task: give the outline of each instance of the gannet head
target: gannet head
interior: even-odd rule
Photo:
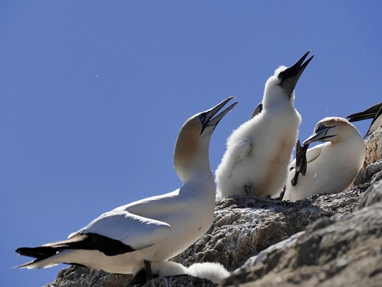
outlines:
[[[293,103],[294,95],[294,90],[299,79],[305,69],[314,56],[310,57],[305,63],[303,63],[305,59],[310,52],[309,50],[299,61],[292,66],[288,68],[285,66],[281,66],[275,70],[274,75],[269,78],[266,83],[265,87],[263,103],[265,108],[275,102],[280,102],[280,95],[283,95],[289,102]]]
[[[227,102],[228,102],[235,97],[230,97],[228,98],[212,108],[206,111],[197,114],[188,119],[181,128],[176,143],[174,154],[174,165],[177,173],[181,180],[184,182],[188,181],[191,176],[199,169],[202,167],[207,167],[210,171],[209,160],[209,156],[208,152],[210,139],[215,128],[219,122],[238,102],[235,102],[218,114],[217,114]]]
[[[349,138],[351,136],[355,134],[359,135],[362,139],[362,137],[359,132],[350,122],[343,118],[337,117],[328,117],[323,119],[317,123],[314,129],[314,133],[310,137],[304,141],[304,145],[319,141],[320,142],[330,142],[334,144],[342,142]]]

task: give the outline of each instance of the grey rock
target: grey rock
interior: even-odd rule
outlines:
[[[378,160],[377,162],[372,163],[364,169],[360,171],[355,180],[355,184],[357,185],[366,183],[371,184],[381,179],[382,177],[382,160]]]
[[[358,206],[358,209],[364,208],[364,207],[372,205],[378,202],[382,202],[382,181],[380,181],[371,186],[367,189],[364,195],[361,199]]]
[[[382,278],[382,203],[380,202],[333,221],[333,223],[327,222],[322,225],[326,226],[318,229],[315,227],[309,228],[293,243],[280,249],[275,249],[270,252],[259,262],[253,267],[247,268],[225,280],[223,286],[237,285],[244,286],[372,286],[381,286]]]
[[[366,148],[365,162],[364,163],[363,168],[365,168],[371,164],[378,161],[378,160],[382,159],[382,128],[378,128],[375,132],[373,132],[365,142]]]

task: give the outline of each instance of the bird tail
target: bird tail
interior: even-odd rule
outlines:
[[[44,264],[42,265],[38,263],[48,258],[56,254],[57,254],[58,249],[50,246],[41,246],[39,247],[22,247],[17,249],[16,252],[23,256],[29,256],[27,257],[37,258],[34,260],[17,266],[17,268],[29,268],[27,269],[38,268],[50,267],[56,265],[58,264],[50,264],[46,265]]]

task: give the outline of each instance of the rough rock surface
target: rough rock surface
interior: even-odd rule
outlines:
[[[336,220],[321,219],[311,226],[292,243],[269,251],[260,260],[252,259],[254,265],[236,271],[234,275],[226,279],[222,286],[242,284],[244,286],[280,286],[381,286],[382,278],[382,201]]]
[[[382,183],[382,162],[378,162],[382,157],[382,133],[372,136],[366,141],[367,147],[366,168],[359,175],[354,186],[337,194],[325,195],[314,195],[309,198],[294,202],[287,202],[269,198],[245,197],[236,196],[224,198],[216,203],[214,224],[204,236],[173,260],[188,266],[196,262],[221,262],[233,275],[225,280],[225,285],[238,284],[247,286],[381,286],[382,278]],[[60,271],[55,281],[45,287],[98,286],[110,287],[126,286],[131,279],[130,275],[115,275],[100,271],[71,266]],[[153,286],[212,286],[210,281],[187,276],[179,276],[163,280],[158,278],[145,285]]]
[[[378,128],[375,132],[371,134],[367,140],[365,142],[366,146],[366,150],[365,161],[363,167],[364,168],[365,168],[371,164],[381,159],[382,151],[382,128]]]

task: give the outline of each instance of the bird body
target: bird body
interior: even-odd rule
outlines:
[[[90,268],[103,270],[112,273],[127,274],[131,273],[144,262],[164,261],[180,253],[203,235],[212,225],[214,213],[215,185],[209,162],[209,142],[214,129],[223,116],[229,112],[237,103],[233,104],[217,115],[218,111],[233,97],[230,97],[213,108],[190,118],[182,127],[178,137],[174,154],[174,163],[176,171],[184,184],[181,188],[169,193],[140,200],[114,209],[103,214],[78,231],[70,235],[67,240],[47,244],[34,248],[24,247],[16,250],[19,254],[36,258],[34,261],[17,266],[23,268],[43,268],[63,263],[84,265]]]
[[[243,195],[270,196],[275,197],[281,192],[286,179],[293,149],[297,139],[298,128],[302,118],[294,106],[294,88],[300,76],[312,57],[302,64],[309,51],[293,66],[289,68],[282,66],[275,70],[274,75],[269,78],[266,83],[261,107],[260,105],[256,108],[250,120],[244,123],[231,134],[227,141],[227,149],[216,171],[217,193],[217,198],[234,194]]]
[[[306,140],[303,144],[308,144],[317,141],[322,141],[323,143],[307,150],[306,156],[307,160],[307,167],[305,175],[298,178],[298,183],[294,186],[290,183],[294,175],[295,159],[291,164],[292,169],[289,174],[286,184],[286,191],[283,199],[294,201],[316,194],[340,192],[351,184],[357,175],[362,166],[365,156],[365,146],[363,138],[357,129],[345,119],[336,117],[330,117],[324,119],[317,123],[313,135]]]

